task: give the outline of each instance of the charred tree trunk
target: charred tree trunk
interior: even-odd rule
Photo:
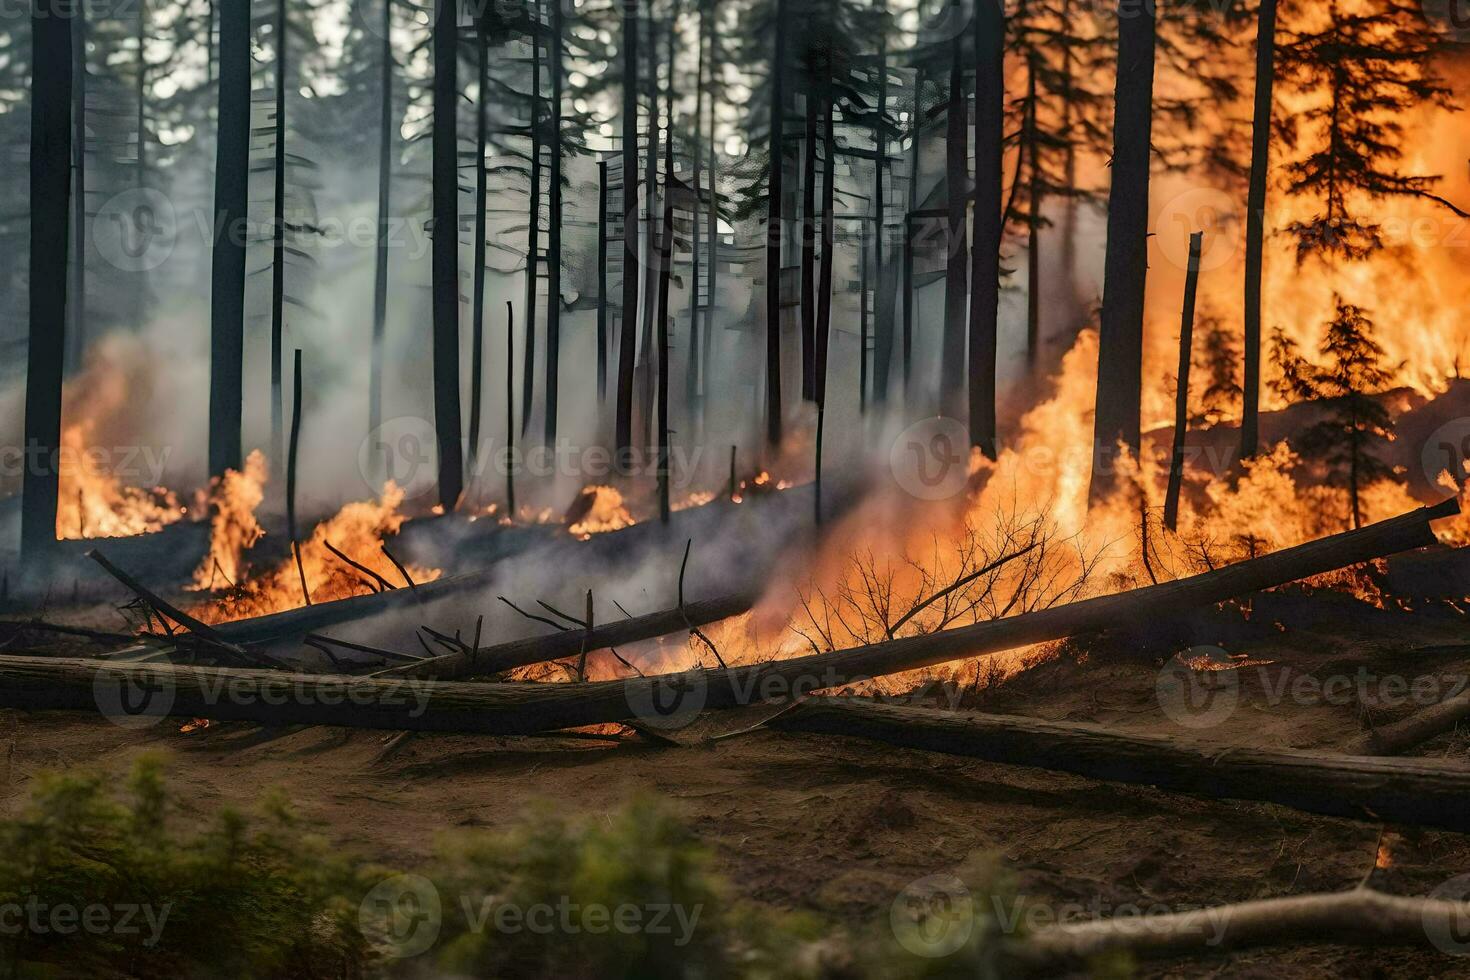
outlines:
[[[966,359],[965,312],[967,293],[967,248],[965,226],[968,173],[968,102],[962,87],[961,40],[957,37],[951,42],[951,62],[949,74],[949,96],[946,111],[946,200],[947,204],[945,302],[940,371],[940,412],[956,418],[960,417]]]
[[[528,432],[533,409],[536,341],[535,335],[540,273],[540,215],[542,175],[541,158],[541,118],[540,5],[539,0],[533,0],[529,7],[529,35],[532,52],[532,77],[530,97],[530,149],[527,248],[524,304],[525,340],[523,358],[521,420],[521,431],[523,436]]]
[[[556,442],[559,404],[559,381],[563,184],[562,138],[563,40],[562,0],[552,0],[551,38],[551,71],[552,102],[551,123],[550,210],[547,259],[548,297],[546,315],[545,416],[544,429],[546,446],[554,446]]]
[[[432,216],[433,220],[432,265],[433,374],[435,425],[438,462],[439,501],[446,512],[455,509],[463,488],[462,428],[460,402],[458,206],[457,87],[457,42],[458,30],[455,5],[440,5],[433,26]]]
[[[513,303],[507,299],[506,352],[505,385],[506,391],[506,434],[507,450],[506,481],[507,515],[513,521],[516,516],[514,474],[516,468],[514,462],[515,436],[516,432],[515,419],[514,374],[515,359]]]
[[[707,16],[703,6],[699,4],[699,26],[697,35],[696,100],[694,123],[692,185],[694,208],[692,215],[692,256],[689,342],[685,373],[685,405],[686,417],[692,425],[698,417],[698,407],[703,381],[700,369],[702,354],[700,319],[701,237],[701,216],[703,153],[703,132],[706,60],[705,55],[705,36]]]
[[[651,445],[654,435],[656,386],[654,356],[654,321],[657,315],[658,247],[657,238],[661,212],[659,206],[658,167],[661,156],[658,118],[661,93],[658,48],[657,23],[651,3],[645,25],[649,56],[649,65],[646,79],[649,110],[649,145],[644,160],[644,211],[647,217],[644,225],[643,300],[638,359],[635,370],[639,391],[639,416],[643,445]]]
[[[667,42],[667,62],[670,78],[665,97],[666,129],[663,147],[664,182],[659,250],[656,339],[657,347],[657,443],[656,478],[660,522],[667,525],[671,512],[669,473],[670,429],[669,406],[669,340],[671,315],[670,292],[674,251],[674,206],[675,190],[674,157],[674,105],[672,77],[674,66],[674,26],[677,16],[677,7],[671,10]]]
[[[475,462],[480,448],[480,430],[482,419],[485,299],[486,285],[487,209],[488,169],[486,163],[488,130],[489,40],[487,33],[487,19],[482,12],[477,33],[477,72],[474,241],[473,249],[474,263],[472,287],[470,397],[468,432],[468,459],[472,478],[477,469]]]
[[[1027,224],[1027,330],[1026,357],[1028,369],[1034,369],[1041,342],[1040,306],[1041,290],[1041,267],[1040,234],[1043,199],[1041,191],[1041,150],[1037,118],[1038,107],[1037,76],[1038,53],[1033,51],[1028,58],[1027,97],[1022,142],[1024,153],[1031,171]]]
[[[394,57],[391,39],[393,0],[383,0],[380,50],[379,139],[377,205],[377,231],[375,257],[374,300],[370,358],[369,400],[369,432],[375,436],[382,423],[382,393],[384,349],[386,329],[389,266],[390,210],[393,147],[394,143],[393,110],[393,79]]]
[[[786,16],[787,0],[776,0],[775,36],[771,70],[772,75],[769,132],[769,164],[766,241],[766,442],[772,448],[780,444],[783,430],[781,360],[781,279],[783,222],[782,213],[784,155],[783,126],[785,108]]]
[[[878,66],[877,107],[873,135],[875,150],[873,201],[873,229],[872,266],[879,284],[887,281],[884,271],[885,203],[885,179],[888,145],[886,126],[888,75],[887,46],[887,21],[885,0],[875,0],[878,9],[884,13],[878,41]],[[880,406],[887,402],[893,345],[893,312],[891,303],[874,303],[873,401]]]
[[[87,237],[86,232],[87,172],[87,61],[86,57],[87,29],[84,4],[76,4],[71,21],[73,93],[73,135],[72,139],[73,181],[71,208],[72,229],[71,233],[72,263],[70,272],[69,327],[65,341],[65,370],[73,371],[81,367],[86,343],[86,295]]]
[[[1151,118],[1156,32],[1153,6],[1120,2],[1117,8],[1119,32],[1115,98],[1114,141],[1108,209],[1108,231],[1099,337],[1099,361],[1095,416],[1094,453],[1090,498],[1097,502],[1113,488],[1120,441],[1136,458],[1140,447],[1140,407],[1144,305],[1147,268]]]
[[[701,433],[706,422],[710,400],[710,364],[715,335],[720,236],[718,221],[719,199],[719,177],[716,145],[717,111],[716,88],[712,83],[709,94],[709,205],[706,217],[709,248],[706,310],[699,368],[702,385],[698,416]],[[707,0],[709,57],[710,61],[709,76],[712,82],[718,76],[720,69],[717,53],[718,36],[716,26],[717,0]]]
[[[241,440],[246,259],[246,232],[248,223],[251,66],[251,21],[249,0],[221,0],[219,30],[219,83],[211,291],[211,341],[209,407],[209,472],[220,477],[227,469],[240,469],[242,458]]]
[[[150,691],[172,689],[174,696],[143,707],[141,713],[285,723],[338,724],[360,727],[517,734],[631,719],[677,722],[682,715],[773,699],[1085,632],[1141,622],[1392,553],[1435,543],[1427,522],[1458,512],[1452,500],[1393,519],[1181,580],[964,627],[897,639],[869,646],[733,668],[599,682],[532,685],[446,682],[422,689],[403,679],[322,677],[278,672],[0,656],[0,705],[31,710],[98,710],[98,694],[112,679]],[[1458,765],[1414,762],[1425,778],[1408,793],[1402,786],[1382,796],[1393,814],[1433,825],[1470,829],[1470,779]],[[1195,764],[1195,778],[1208,781],[1211,768]],[[221,700],[207,691],[244,693]]]
[[[1177,529],[1178,508],[1183,475],[1185,442],[1188,424],[1189,380],[1191,363],[1192,337],[1202,240],[1202,233],[1196,232],[1190,236],[1187,272],[1180,329],[1175,424],[1169,474],[1164,509],[1164,525],[1172,531]]]
[[[624,0],[622,23],[623,68],[622,87],[622,135],[621,139],[623,244],[621,301],[618,353],[617,401],[615,427],[616,450],[621,455],[630,452],[632,444],[632,417],[636,332],[639,290],[637,173],[638,169],[638,0]]]
[[[913,324],[915,308],[915,296],[913,284],[913,217],[918,205],[917,188],[920,172],[919,144],[923,126],[921,120],[923,113],[921,95],[924,83],[923,66],[916,70],[914,86],[914,100],[911,114],[910,161],[907,208],[904,216],[903,229],[902,284],[903,294],[902,351],[902,375],[905,387],[905,402],[911,402],[909,387],[912,362]]]
[[[822,106],[823,122],[823,154],[821,222],[822,247],[820,261],[818,303],[815,344],[815,396],[817,408],[817,425],[815,445],[815,523],[820,524],[823,519],[822,472],[822,448],[824,435],[833,279],[833,254],[835,238],[834,186],[835,182],[834,97],[830,82],[831,65],[824,69]]]
[[[606,394],[608,367],[608,305],[606,268],[608,259],[607,240],[608,229],[607,212],[608,180],[606,159],[598,161],[598,211],[597,276],[598,284],[596,341],[597,345],[596,362],[596,378],[599,409]]]
[[[801,240],[800,274],[801,280],[800,306],[802,334],[802,397],[807,400],[815,400],[816,353],[815,267],[816,263],[816,172],[818,101],[814,91],[808,91],[806,98],[803,144]]]
[[[73,57],[72,8],[62,0],[35,0],[32,16],[32,65],[30,151],[30,295],[24,430],[25,458],[39,460],[41,464],[23,466],[21,548],[26,559],[44,559],[55,549],[58,496],[59,460],[66,323],[68,245],[72,146]]]
[[[1258,423],[1260,378],[1262,282],[1265,214],[1273,105],[1274,64],[1277,0],[1261,0],[1258,12],[1255,89],[1252,128],[1252,147],[1247,209],[1245,281],[1244,288],[1244,367],[1240,454],[1242,458],[1254,457],[1259,447]]]
[[[1266,801],[1313,813],[1422,826],[1470,827],[1470,815],[1445,813],[1470,803],[1470,774],[1461,767],[1437,761],[1388,759],[1294,750],[1262,750],[1209,743],[1193,744],[1171,735],[1124,734],[1093,724],[1054,722],[1018,716],[963,713],[884,704],[850,698],[812,697],[773,719],[768,725],[778,730],[854,736],[899,746],[985,759],[991,762],[1069,772],[1091,778],[1156,787],[1208,797]]]
[[[276,58],[274,113],[272,249],[272,292],[270,344],[271,350],[270,384],[271,458],[274,466],[279,466],[282,459],[284,433],[283,420],[283,386],[285,267],[286,141],[286,98],[289,48],[286,0],[277,0],[272,39]]]
[[[1004,139],[1004,55],[1005,33],[1004,10],[999,0],[977,0],[974,19],[976,132],[975,206],[973,211],[968,363],[969,423],[971,444],[992,460],[996,459],[996,378],[1001,249],[1004,219],[1002,200],[1002,159]]]

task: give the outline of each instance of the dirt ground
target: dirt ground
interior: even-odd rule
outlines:
[[[1374,886],[1400,894],[1423,894],[1470,868],[1470,838],[1310,815],[1275,805],[1214,800],[859,741],[758,731],[715,743],[676,748],[538,739],[419,735],[383,754],[391,734],[319,728],[276,737],[244,724],[220,724],[186,734],[173,719],[139,733],[76,714],[0,715],[0,738],[10,744],[3,780],[4,806],[12,813],[38,770],[83,766],[119,772],[142,750],[166,750],[172,785],[205,812],[223,801],[247,807],[269,786],[282,787],[306,817],[344,847],[392,865],[425,858],[440,830],[499,827],[520,817],[533,799],[593,819],[640,792],[668,797],[716,856],[717,868],[750,900],[775,908],[813,911],[856,932],[889,929],[889,908],[905,885],[924,876],[958,868],[971,854],[997,854],[1014,872],[1021,892],[1054,908],[1179,908],[1351,887],[1371,872]],[[1181,725],[1162,709],[1157,691],[1160,657],[1115,642],[1057,648],[1050,657],[1002,683],[981,683],[966,702],[990,710],[1260,746],[1332,749],[1362,729],[1364,710],[1356,697],[1326,699],[1312,694],[1312,684],[1334,676],[1368,677],[1370,694],[1389,676],[1452,678],[1470,672],[1470,641],[1458,616],[1381,613],[1359,607],[1312,630],[1274,630],[1233,646],[1240,694],[1235,710],[1205,733]],[[1154,977],[1470,977],[1470,960],[1414,951],[1301,947],[1143,966],[1139,975]],[[1464,759],[1469,741],[1456,732],[1420,747],[1418,754]],[[741,729],[769,708],[718,718],[722,730]],[[1414,707],[1408,703],[1373,708],[1372,719],[1385,721]]]

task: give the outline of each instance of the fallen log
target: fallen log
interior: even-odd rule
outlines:
[[[1395,755],[1453,729],[1470,715],[1470,692],[1462,692],[1414,713],[1398,721],[1371,730],[1351,740],[1342,748],[1345,753],[1364,755]]]
[[[664,728],[684,726],[703,710],[791,698],[807,692],[1080,633],[1140,622],[1188,607],[1207,604],[1422,545],[1433,539],[1427,522],[1459,511],[1452,501],[1189,578],[997,620],[850,649],[740,667],[607,681],[554,684],[493,684],[394,677],[350,678],[266,671],[11,657],[0,659],[0,706],[24,709],[98,710],[92,686],[130,683],[145,690],[164,687],[174,695],[146,709],[159,714],[250,720],[270,724],[307,723],[356,727],[512,735],[635,719]],[[283,689],[290,703],[262,702],[262,692],[278,697]]]
[[[983,759],[992,762],[1061,771],[1103,780],[1146,785],[1208,797],[1272,802],[1310,813],[1464,831],[1470,828],[1470,767],[1437,761],[1340,755],[1313,751],[1277,750],[1194,742],[1172,736],[1127,734],[1092,724],[1052,722],[1033,718],[904,707],[850,698],[816,697],[806,699],[770,721],[771,729],[859,737],[887,744]]]
[[[1083,967],[1100,955],[1125,950],[1141,958],[1210,954],[1228,950],[1289,944],[1300,945],[1327,943],[1356,946],[1417,946],[1451,955],[1464,952],[1463,925],[1470,913],[1470,904],[1460,900],[1393,896],[1362,887],[1347,892],[1270,898],[1177,913],[1142,916],[1125,916],[1052,926],[1006,944],[1008,975],[1054,975]]]
[[[592,629],[570,629],[548,635],[535,636],[471,650],[460,651],[381,671],[377,676],[450,679],[498,673],[519,667],[580,655],[583,650],[592,651],[649,639],[705,625],[748,612],[759,598],[759,592],[735,593],[597,626]]]

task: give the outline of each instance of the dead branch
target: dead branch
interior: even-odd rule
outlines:
[[[1345,753],[1368,755],[1395,755],[1454,728],[1470,715],[1470,692],[1463,692],[1412,714],[1399,721],[1372,729],[1348,742],[1343,748]]]
[[[143,586],[129,575],[114,565],[97,549],[90,549],[86,554],[162,617],[166,616],[187,629],[198,638],[239,657],[246,657],[244,649],[226,639],[209,626],[180,610]]]
[[[397,588],[380,574],[368,567],[356,561],[332,545],[330,541],[324,540],[325,547],[336,557],[361,573],[368,578],[370,582],[375,582],[374,591],[389,591]]]
[[[416,590],[418,587],[404,564],[397,559],[387,547],[386,542],[380,542],[380,548],[384,556],[390,561],[403,577],[408,587],[412,590]]]

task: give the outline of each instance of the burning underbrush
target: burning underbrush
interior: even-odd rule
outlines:
[[[254,513],[263,499],[268,469],[259,451],[251,454],[242,472],[231,471],[212,484],[209,503],[212,527],[210,552],[194,572],[194,588],[212,593],[212,598],[195,606],[190,613],[208,624],[264,615],[310,604],[419,584],[439,578],[442,570],[400,564],[387,548],[385,539],[397,534],[406,518],[400,509],[405,494],[390,480],[378,500],[349,502],[332,517],[316,525],[308,539],[298,544],[296,557],[290,555],[258,573],[250,564],[251,550],[265,535]]]

